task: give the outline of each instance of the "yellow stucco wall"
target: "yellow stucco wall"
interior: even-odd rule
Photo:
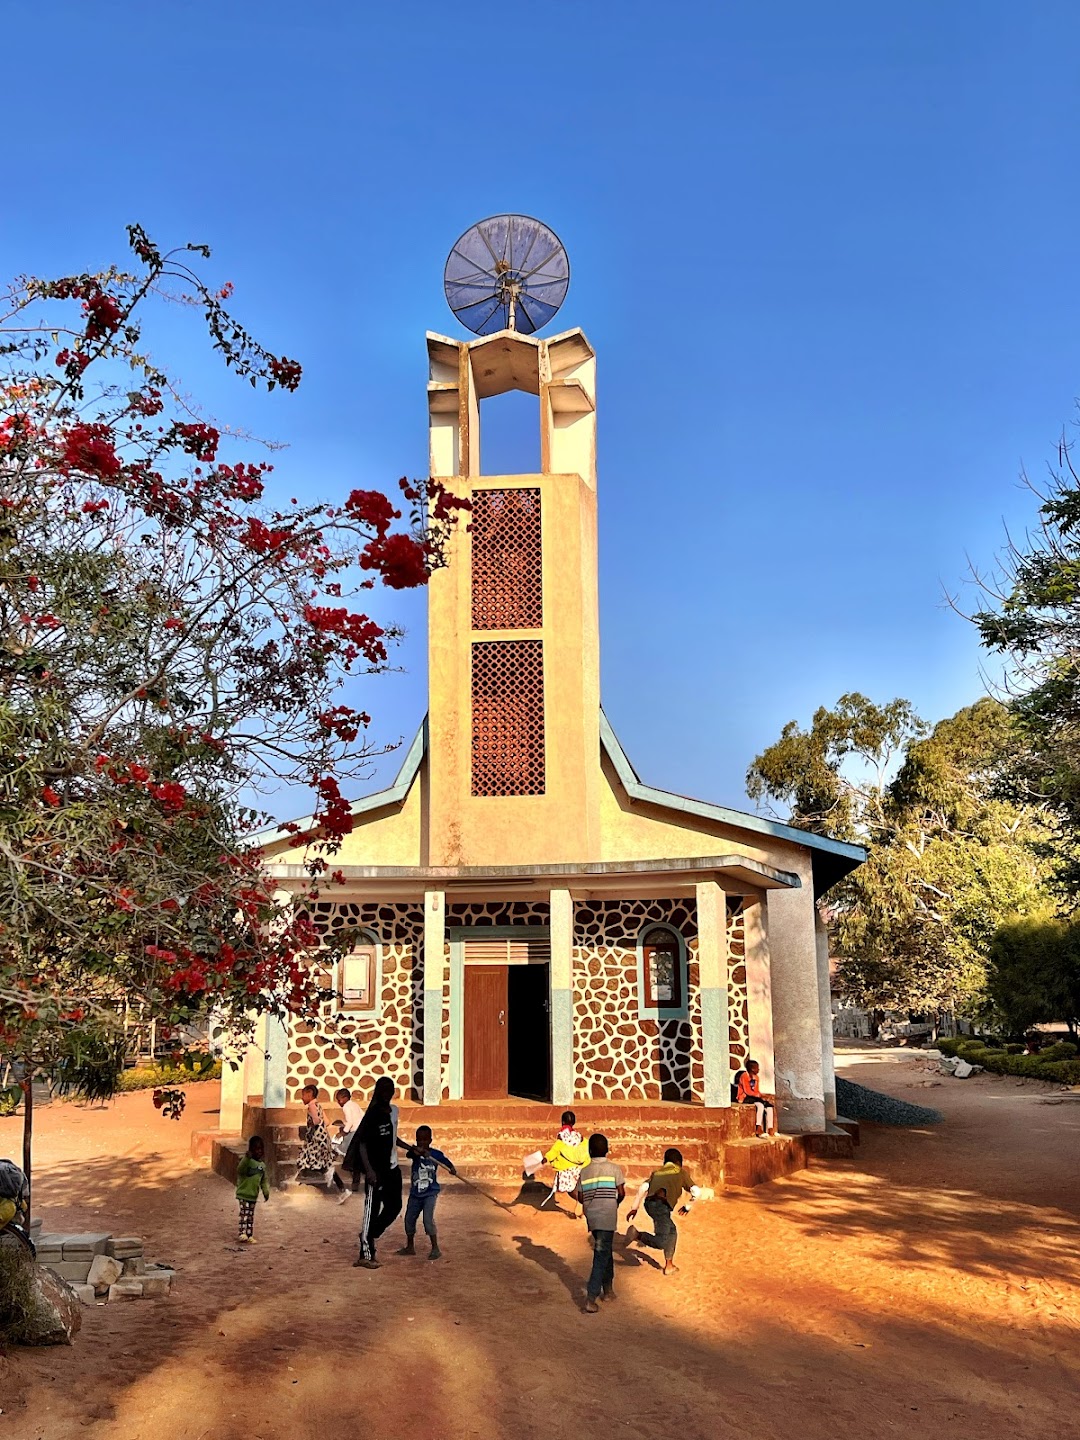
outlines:
[[[343,839],[340,850],[332,857],[332,865],[387,865],[416,866],[426,863],[423,844],[423,801],[426,782],[423,765],[402,803],[357,815],[353,831]],[[293,847],[284,841],[265,847],[267,859],[292,864],[304,863],[309,853],[306,847]]]
[[[693,858],[718,853],[743,855],[778,869],[799,872],[805,865],[805,853],[798,846],[702,817],[691,816],[629,800],[610,762],[604,757],[600,807],[601,859],[605,861]]]
[[[430,863],[460,865],[547,863],[598,858],[599,772],[597,762],[599,699],[595,492],[577,475],[521,475],[510,477],[486,476],[472,483],[472,489],[537,487],[541,493],[543,565],[543,627],[534,630],[471,630],[471,560],[469,532],[462,527],[454,537],[448,566],[431,577],[429,596],[429,723],[431,766]],[[545,794],[513,797],[474,796],[471,792],[471,644],[539,638],[544,646],[545,742]]]

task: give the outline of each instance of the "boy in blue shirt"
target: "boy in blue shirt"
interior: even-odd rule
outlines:
[[[441,1188],[437,1177],[439,1165],[444,1166],[453,1176],[457,1173],[453,1164],[443,1153],[432,1146],[432,1132],[429,1126],[424,1125],[417,1128],[415,1145],[407,1147],[406,1156],[412,1161],[411,1184],[405,1215],[406,1244],[397,1252],[401,1255],[415,1255],[415,1238],[417,1223],[422,1214],[424,1229],[431,1243],[430,1260],[441,1259],[434,1216],[436,1202]]]

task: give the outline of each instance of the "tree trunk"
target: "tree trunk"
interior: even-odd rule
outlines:
[[[22,1160],[22,1167],[26,1176],[28,1188],[27,1207],[27,1222],[28,1226],[32,1212],[32,1173],[31,1166],[33,1123],[33,1084],[34,1072],[30,1067],[26,1067],[22,1082],[24,1101],[23,1147]]]

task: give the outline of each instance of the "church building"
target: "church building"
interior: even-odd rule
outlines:
[[[424,1108],[514,1098],[563,1106],[632,1102],[699,1107],[698,1116],[730,1107],[732,1079],[750,1054],[760,1062],[763,1091],[777,1096],[782,1131],[823,1133],[836,1115],[827,939],[815,902],[866,857],[862,849],[732,809],[656,789],[641,780],[600,707],[597,563],[596,356],[579,328],[546,338],[507,329],[466,341],[428,334],[430,470],[471,501],[471,513],[452,538],[448,564],[431,577],[428,600],[429,706],[392,785],[353,803],[354,827],[334,861],[346,883],[327,888],[317,908],[320,926],[349,928],[356,944],[332,976],[340,1032],[353,1035],[353,1047],[322,1044],[307,1025],[270,1023],[237,1078],[224,1080],[222,1128],[245,1100],[259,1095],[267,1113],[295,1104],[305,1082],[368,1094],[377,1075],[391,1075],[402,1097]],[[479,404],[514,389],[535,397],[540,439],[539,474],[484,474]],[[261,835],[271,873],[283,892],[304,885],[302,855],[282,830]]]

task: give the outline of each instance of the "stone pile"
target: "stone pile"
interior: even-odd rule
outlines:
[[[169,1294],[175,1273],[171,1268],[146,1262],[142,1238],[90,1232],[77,1234],[39,1233],[35,1239],[38,1263],[68,1282],[83,1305],[110,1301],[165,1297]]]

